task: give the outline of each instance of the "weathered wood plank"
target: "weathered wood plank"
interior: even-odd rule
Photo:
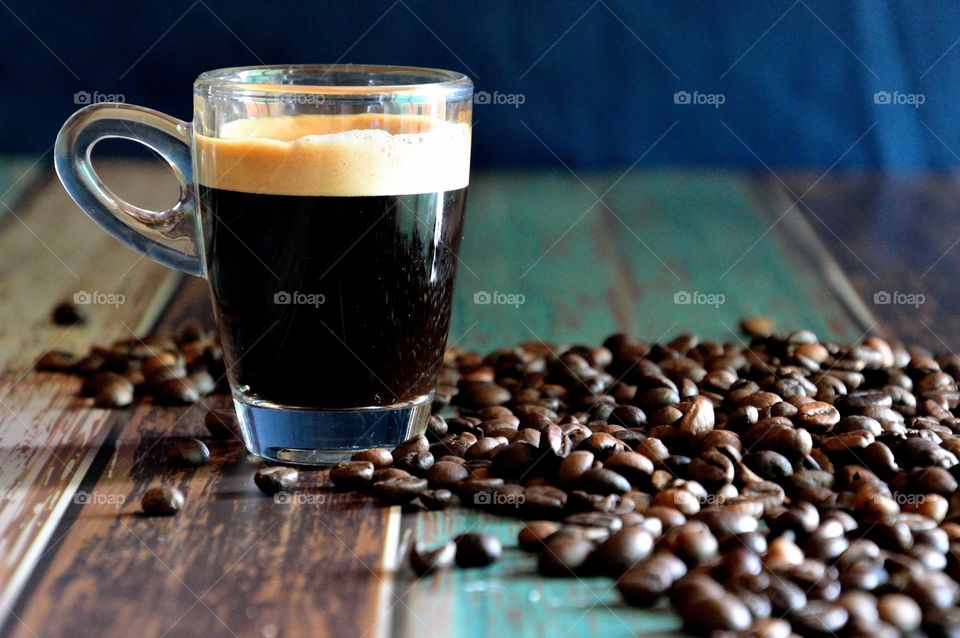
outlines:
[[[0,268],[4,274],[0,290],[0,359],[6,369],[15,370],[27,368],[40,355],[51,349],[84,351],[97,343],[129,337],[131,332],[143,332],[155,318],[179,279],[178,275],[127,249],[100,229],[73,204],[52,173],[47,171],[45,186],[27,201],[14,207],[0,234]],[[107,165],[101,170],[105,180],[115,179],[122,173],[130,189],[137,189],[144,194],[144,205],[157,205],[152,184],[160,173],[153,165],[134,164],[122,169],[115,165]],[[82,305],[90,317],[86,325],[63,328],[50,322],[50,313],[55,303],[75,299],[101,302]]]
[[[171,434],[202,435],[202,408],[138,407],[116,441],[115,449],[98,480],[90,488],[88,503],[80,506],[65,537],[52,546],[27,606],[16,611],[20,621],[11,625],[11,636],[29,636],[32,629],[46,636],[76,636],[76,626],[95,627],[98,635],[123,635],[132,626],[143,636],[285,635],[300,636],[379,635],[377,603],[384,557],[384,539],[391,535],[389,510],[375,509],[373,503],[323,489],[324,472],[303,472],[303,486],[283,504],[261,494],[251,480],[257,463],[246,456],[238,442],[210,442],[215,462],[195,471],[164,469],[166,450]],[[161,519],[138,516],[141,492],[154,480],[179,486],[188,502],[178,517]],[[53,616],[73,619],[69,622],[52,621]]]
[[[746,314],[767,313],[784,329],[809,328],[828,337],[855,339],[863,333],[844,308],[823,288],[821,275],[803,256],[797,241],[778,227],[752,246],[779,214],[757,198],[754,181],[748,176],[726,173],[686,173],[667,171],[634,172],[617,182],[618,174],[585,177],[586,187],[565,173],[504,175],[475,179],[470,194],[451,339],[469,348],[491,349],[522,340],[541,339],[563,343],[599,341],[612,332],[625,331],[652,341],[680,330],[694,331],[710,339],[731,340],[738,320]],[[525,302],[519,306],[473,303],[475,293],[523,294]],[[700,299],[693,294],[723,296],[720,305],[673,302]],[[605,195],[604,204],[597,204],[592,192]]]
[[[960,268],[960,182],[957,175],[866,175],[830,174],[823,177],[808,173],[789,173],[782,176],[786,185],[770,177],[768,192],[770,201],[790,204],[803,193],[803,201],[783,222],[801,222],[818,234],[826,249],[851,282],[860,308],[876,317],[878,332],[910,342],[924,345],[938,353],[954,349],[960,340],[960,295],[955,284],[955,274]]]
[[[95,226],[74,206],[51,172],[32,162],[0,163],[0,185],[7,194],[1,197],[0,270],[4,274],[0,292],[0,395],[0,584],[0,618],[5,615],[43,551],[118,414],[90,408],[77,399],[79,379],[31,371],[31,365],[38,356],[51,349],[87,350],[93,343],[101,343],[148,330],[176,283],[176,276],[147,260],[141,260]],[[55,327],[48,318],[53,304],[85,291],[122,295],[124,302],[113,306],[86,305],[91,319],[85,326]],[[121,171],[146,193],[156,168],[135,166]],[[116,166],[105,166],[103,174],[109,180],[120,174]],[[17,196],[29,190],[34,195],[25,200]]]

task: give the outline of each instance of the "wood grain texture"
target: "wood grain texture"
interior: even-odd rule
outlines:
[[[439,539],[478,525],[513,546],[518,523],[457,508],[445,513],[396,518],[396,512],[328,491],[322,472],[305,472],[303,488],[285,505],[261,495],[251,483],[255,464],[235,443],[214,445],[214,464],[194,471],[169,471],[163,461],[170,434],[202,435],[202,406],[182,409],[141,405],[114,428],[80,488],[91,496],[84,504],[71,502],[41,562],[2,633],[14,636],[128,635],[132,626],[139,636],[523,636],[664,635],[678,626],[668,611],[641,612],[623,607],[606,579],[542,581],[533,574],[532,559],[510,549],[504,562],[489,569],[457,572],[415,582],[395,552],[401,528],[419,537]],[[846,309],[822,284],[821,273],[804,258],[801,243],[778,228],[764,234],[772,219],[751,178],[739,175],[652,172],[591,177],[585,186],[560,173],[478,176],[472,185],[450,342],[473,349],[488,349],[524,340],[591,343],[621,329],[654,342],[690,329],[712,338],[731,340],[740,316],[763,311],[785,328],[808,326],[827,336],[853,339],[862,332]],[[136,515],[139,497],[148,485],[161,479],[178,485],[188,497],[186,509],[174,519],[146,519]],[[185,279],[159,324],[169,330],[185,319],[210,320],[204,281]],[[476,292],[525,295],[517,305],[475,303]],[[674,303],[677,293],[723,295],[723,304]],[[589,191],[604,195],[605,209]]]
[[[171,292],[177,276],[133,254],[101,231],[75,207],[49,171],[34,161],[0,162],[0,190],[5,191],[0,232],[0,272],[4,273],[0,294],[0,416],[0,579],[0,614],[4,617],[50,540],[62,515],[74,501],[77,489],[119,413],[94,409],[77,398],[80,379],[31,371],[33,360],[50,349],[65,349],[83,352],[95,343],[103,343],[147,331]],[[82,291],[122,295],[124,302],[111,306],[87,306],[91,320],[83,326],[59,327],[49,321],[50,310],[59,299],[69,299]],[[132,167],[131,180],[145,189],[155,169]],[[117,176],[116,166],[104,169],[106,176]]]
[[[829,175],[818,181],[819,175],[795,173],[783,175],[786,185],[773,181],[770,186],[771,200],[793,202],[796,195],[809,191],[792,215],[801,217],[822,237],[823,243],[853,284],[860,305],[876,317],[878,332],[908,342],[921,344],[937,352],[956,351],[960,345],[960,297],[955,284],[955,275],[960,267],[960,180],[957,175]]]
[[[56,349],[84,352],[94,345],[143,333],[157,316],[181,276],[131,251],[103,231],[80,211],[60,185],[52,171],[47,171],[42,178],[46,182],[32,197],[14,206],[10,217],[3,220],[0,235],[0,268],[4,274],[0,290],[0,359],[4,368],[14,371],[28,367],[45,351]],[[151,164],[133,164],[128,167],[107,165],[100,169],[105,180],[117,179],[121,173],[129,188],[150,194],[154,180],[163,173]],[[50,322],[51,309],[61,300],[71,300],[75,298],[105,301],[82,305],[90,318],[85,325],[64,328]]]
[[[164,470],[171,434],[202,435],[202,409],[141,405],[123,429],[99,479],[90,488],[88,504],[79,506],[65,537],[51,547],[46,564],[25,609],[19,609],[9,635],[29,636],[124,635],[133,626],[141,636],[309,636],[378,635],[376,607],[381,579],[388,510],[375,509],[372,502],[326,489],[324,471],[301,471],[302,485],[281,503],[260,493],[251,481],[257,462],[246,457],[239,442],[210,442],[214,463],[198,470]],[[139,500],[147,485],[160,481],[178,486],[186,497],[186,506],[177,517],[149,518],[139,516]],[[77,627],[96,628],[89,634],[77,634]],[[71,623],[50,621],[54,618],[71,618]]]
[[[653,342],[687,330],[712,339],[733,340],[738,320],[748,314],[769,314],[786,330],[808,327],[825,337],[855,339],[862,333],[845,308],[823,287],[821,274],[805,259],[797,240],[778,227],[767,233],[779,212],[767,208],[751,176],[731,173],[687,173],[667,171],[637,171],[617,181],[619,174],[588,177],[583,185],[565,173],[510,174],[476,178],[471,185],[450,342],[470,348],[490,349],[525,340],[594,343],[619,330]],[[480,292],[524,295],[522,305],[475,304],[474,295]],[[723,300],[720,304],[674,303],[678,301]],[[601,205],[593,195],[606,193]]]

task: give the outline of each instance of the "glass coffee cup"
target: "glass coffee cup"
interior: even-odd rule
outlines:
[[[422,68],[354,65],[306,65],[232,68],[202,73],[195,83],[193,125],[152,110],[125,104],[96,104],[80,110],[66,122],[57,139],[54,165],[69,194],[92,219],[121,241],[162,264],[208,280],[232,395],[246,446],[254,454],[281,462],[314,465],[335,462],[362,448],[391,447],[424,430],[445,348],[469,174],[473,83],[461,73]],[[115,136],[149,146],[166,160],[182,184],[178,204],[163,212],[145,211],[117,197],[101,182],[91,164],[91,150],[98,141]]]

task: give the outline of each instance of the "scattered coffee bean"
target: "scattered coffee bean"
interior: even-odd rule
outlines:
[[[182,507],[184,503],[184,496],[179,490],[173,487],[164,485],[160,486],[155,486],[147,489],[142,498],[141,503],[144,514],[151,516],[168,516],[176,514]]]
[[[209,462],[210,454],[209,448],[201,441],[192,438],[178,439],[170,448],[168,454],[169,461],[175,466],[185,468],[190,468],[203,466]]]
[[[295,485],[298,479],[298,472],[294,468],[282,466],[259,468],[254,477],[255,484],[263,493],[271,496],[281,492],[286,492],[291,490]]]
[[[62,302],[54,307],[51,316],[52,321],[58,325],[74,325],[87,323],[87,314],[85,310],[70,302]]]
[[[121,408],[129,406],[133,403],[134,397],[134,388],[132,383],[126,379],[108,382],[104,384],[94,396],[94,406],[102,408]]]
[[[409,561],[412,568],[418,576],[424,576],[434,571],[450,567],[454,562],[457,552],[457,544],[453,541],[447,541],[436,547],[430,548],[421,543],[414,543],[410,550]]]
[[[364,461],[372,463],[376,469],[387,467],[393,463],[393,455],[387,448],[372,448],[371,449],[363,450],[357,452],[352,455],[351,460],[356,461]]]
[[[453,494],[450,490],[444,489],[436,489],[432,490],[425,490],[419,493],[419,499],[426,509],[434,511],[444,509],[449,506],[452,501]]]
[[[550,521],[530,521],[520,532],[518,538],[518,544],[520,549],[531,552],[539,552],[543,549],[545,539],[549,537],[560,529],[559,525]]]
[[[195,385],[190,379],[184,378],[173,378],[164,381],[155,387],[156,396],[159,402],[169,405],[189,405],[195,403],[200,400],[200,395]]]
[[[594,543],[585,538],[562,534],[556,534],[546,540],[538,560],[538,570],[541,575],[551,577],[572,577],[583,570],[595,547]]]
[[[456,537],[456,564],[461,567],[482,567],[493,563],[501,558],[503,550],[501,542],[494,536],[487,534],[470,532]]]
[[[368,461],[342,461],[331,467],[329,475],[331,480],[336,487],[343,489],[359,489],[368,485],[372,482],[374,474],[374,464]]]

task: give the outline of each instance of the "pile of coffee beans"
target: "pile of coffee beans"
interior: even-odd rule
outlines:
[[[92,398],[95,406],[105,408],[117,408],[131,406],[137,399],[152,397],[156,402],[169,405],[190,405],[212,392],[223,392],[227,390],[221,349],[214,335],[194,324],[187,324],[174,336],[149,336],[142,339],[129,339],[117,341],[108,347],[95,347],[85,356],[80,357],[68,352],[56,350],[46,353],[35,364],[36,370],[71,373],[82,377],[81,396]]]
[[[758,318],[741,324],[750,342],[725,344],[684,335],[664,344],[649,344],[616,334],[599,346],[554,347],[533,342],[483,355],[456,351],[449,353],[440,378],[438,407],[455,406],[456,416],[431,415],[427,431],[392,450],[366,450],[333,468],[329,476],[338,489],[367,491],[386,504],[400,504],[413,511],[445,508],[454,494],[467,506],[531,520],[518,537],[519,548],[538,554],[538,570],[544,577],[609,576],[627,604],[648,607],[669,602],[690,631],[698,634],[771,636],[960,635],[960,496],[957,492],[960,448],[960,355],[940,355],[872,337],[848,346],[820,341],[809,330],[771,336],[771,322]],[[409,556],[413,571],[421,575],[455,563],[488,564],[500,550],[461,555],[462,540],[430,548],[415,544]]]
[[[960,416],[960,355],[939,354],[874,337],[849,345],[822,342],[809,330],[774,335],[771,321],[755,317],[740,324],[750,342],[720,343],[685,334],[665,344],[649,344],[618,333],[597,346],[556,347],[533,342],[484,354],[451,350],[445,359],[426,432],[390,449],[363,450],[328,471],[335,489],[366,492],[383,503],[415,511],[439,510],[455,503],[529,520],[517,538],[519,549],[537,554],[537,569],[545,578],[610,577],[626,604],[641,607],[671,604],[690,633],[720,636],[960,636]],[[164,398],[162,386],[172,380],[195,387],[194,374],[222,377],[222,360],[211,336],[190,328],[173,338],[118,343],[76,360],[62,353],[48,353],[37,368],[85,375],[84,392],[100,405],[129,405],[128,395]],[[481,567],[499,560],[504,548],[494,536],[469,532],[435,546],[414,543],[409,554],[410,567],[421,576],[450,566]],[[276,466],[258,471],[254,482],[267,495],[296,488],[298,471]],[[171,487],[150,488],[142,500],[145,513],[173,514],[183,505],[183,496]],[[186,439],[171,447],[171,464],[190,467],[205,462],[210,452],[202,442]],[[237,438],[236,414],[214,409],[204,420],[213,438]]]

